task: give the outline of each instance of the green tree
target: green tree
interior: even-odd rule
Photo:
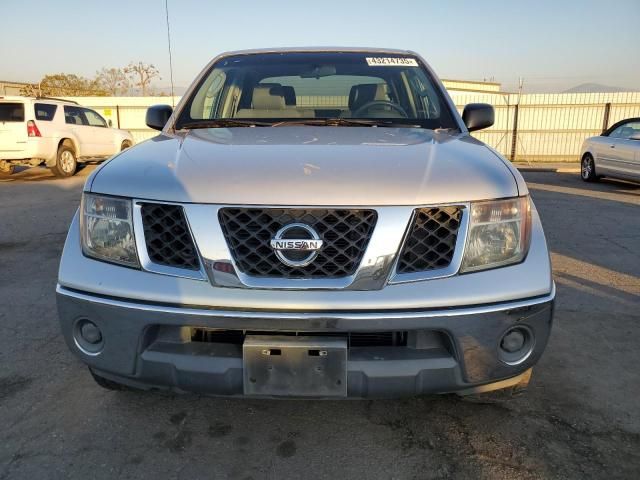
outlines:
[[[105,96],[109,94],[105,89],[101,87],[96,79],[91,80],[74,74],[70,74],[58,73],[60,74],[45,75],[38,84],[31,85],[24,87],[21,91],[22,95],[33,96]]]

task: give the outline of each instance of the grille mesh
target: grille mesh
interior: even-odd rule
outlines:
[[[412,273],[445,268],[450,265],[454,254],[456,241],[462,214],[462,210],[458,207],[431,207],[416,210],[414,219],[401,253],[397,269],[398,273]]]
[[[370,238],[378,216],[374,210],[325,209],[224,208],[219,211],[219,219],[228,245],[240,270],[249,275],[258,277],[305,278],[334,278],[348,276],[354,273],[361,261]],[[278,259],[270,246],[270,242],[281,227],[292,223],[304,223],[313,228],[324,242],[323,246],[316,257],[309,265],[302,267],[291,267],[284,264]]]
[[[395,346],[407,346],[407,340],[408,332],[404,331],[355,332],[304,332],[278,331],[276,335],[283,336],[303,336],[346,337],[350,347],[372,347]],[[220,343],[242,345],[246,335],[273,335],[275,332],[212,329],[200,328],[191,328],[191,342]]]
[[[146,245],[149,257],[154,263],[179,268],[194,270],[199,270],[199,262],[193,240],[189,231],[182,206],[165,204],[145,203],[141,205],[141,211]]]

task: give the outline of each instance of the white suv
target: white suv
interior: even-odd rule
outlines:
[[[0,172],[12,173],[16,165],[36,166],[44,162],[56,176],[67,177],[72,176],[76,171],[78,162],[104,159],[133,145],[134,141],[132,136],[128,131],[111,128],[111,124],[93,110],[83,107],[72,101],[40,97],[0,97]]]

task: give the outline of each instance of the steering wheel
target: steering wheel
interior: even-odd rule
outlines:
[[[399,105],[393,102],[384,100],[375,100],[366,103],[357,109],[352,115],[354,117],[358,117],[367,112],[373,107],[378,106],[386,106],[390,107],[401,115],[405,118],[408,118],[406,111]]]

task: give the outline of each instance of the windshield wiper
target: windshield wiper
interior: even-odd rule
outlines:
[[[185,122],[179,125],[178,129],[193,129],[216,128],[239,127],[258,127],[271,126],[273,122],[264,122],[247,119],[209,119],[205,120],[201,120],[188,122]]]
[[[321,119],[316,119],[284,120],[272,124],[273,127],[302,125],[335,126],[346,126],[395,127],[399,127],[420,128],[420,125],[398,122],[393,120],[375,119],[362,119],[340,118],[323,118]]]
[[[303,125],[320,126],[357,126],[380,127],[398,127],[421,128],[422,125],[399,122],[394,120],[380,119],[367,119],[333,118],[299,119],[272,121],[260,121],[249,119],[209,119],[186,122],[179,125],[177,129],[194,129],[217,128],[242,127],[272,127]]]

